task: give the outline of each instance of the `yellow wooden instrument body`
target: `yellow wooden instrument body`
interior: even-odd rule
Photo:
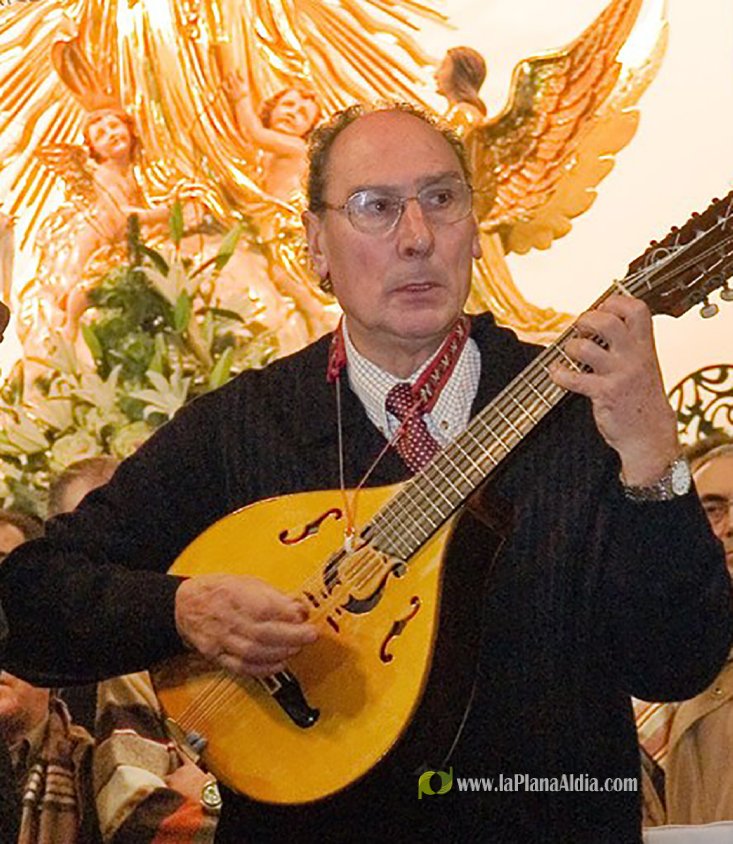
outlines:
[[[225,784],[261,802],[298,803],[320,799],[344,788],[372,769],[392,748],[404,732],[420,700],[430,666],[439,610],[443,547],[450,528],[448,522],[413,558],[402,573],[395,561],[356,578],[343,597],[361,599],[376,594],[380,598],[368,612],[355,613],[344,610],[341,598],[328,619],[312,613],[320,633],[319,641],[305,648],[288,666],[299,681],[309,704],[321,711],[314,726],[298,727],[255,679],[236,679],[193,657],[179,658],[152,674],[165,713],[186,733],[193,731],[208,741],[202,758],[209,769]],[[170,572],[190,576],[222,572],[257,576],[287,594],[299,595],[305,582],[317,583],[329,557],[344,544],[344,521],[329,515],[309,537],[293,542],[291,538],[332,509],[341,511],[342,499],[339,491],[314,491],[258,502],[222,519],[204,532],[180,555]],[[363,489],[358,495],[359,521],[364,524],[400,487]],[[340,570],[361,573],[364,567],[357,551]],[[288,531],[289,545],[281,540],[282,531]]]

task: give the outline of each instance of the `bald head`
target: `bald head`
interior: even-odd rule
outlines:
[[[332,150],[339,136],[357,121],[379,115],[410,115],[438,131],[453,149],[458,160],[465,180],[470,183],[471,177],[466,154],[462,142],[452,129],[432,115],[408,103],[392,103],[387,105],[369,106],[358,104],[337,112],[326,122],[320,125],[311,137],[309,145],[309,172],[307,188],[309,210],[318,213],[323,210],[325,183]],[[388,131],[397,131],[393,128],[388,126]]]

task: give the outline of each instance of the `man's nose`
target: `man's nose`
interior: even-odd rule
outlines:
[[[727,510],[723,517],[723,532],[727,535],[733,535],[733,498],[728,501]]]
[[[406,257],[417,257],[426,255],[432,252],[434,245],[434,236],[432,228],[425,216],[417,197],[409,197],[405,199],[402,214],[398,224],[397,234],[400,253]]]

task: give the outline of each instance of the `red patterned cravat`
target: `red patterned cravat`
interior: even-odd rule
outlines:
[[[394,446],[408,467],[414,472],[421,470],[430,460],[440,448],[439,444],[429,432],[423,413],[409,383],[401,382],[394,386],[387,395],[385,403],[386,410],[398,419],[401,423]]]

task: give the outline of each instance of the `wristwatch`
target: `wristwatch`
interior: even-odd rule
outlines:
[[[208,780],[204,785],[201,792],[201,805],[204,811],[209,814],[219,814],[222,804],[222,800],[216,780]]]
[[[686,457],[680,455],[668,467],[660,479],[654,484],[647,486],[630,486],[623,483],[624,495],[631,500],[640,502],[653,501],[668,501],[688,493],[692,484],[692,477],[690,467]]]

